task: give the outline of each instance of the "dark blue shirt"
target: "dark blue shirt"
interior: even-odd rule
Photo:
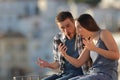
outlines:
[[[75,35],[74,38],[70,40],[65,37],[64,34],[60,33],[58,34],[54,37],[54,45],[53,43],[54,49],[53,51],[54,55],[54,60],[58,62],[59,62],[59,63],[61,67],[60,66],[60,71],[64,73],[72,73],[70,72],[75,73],[81,75],[83,74],[82,69],[81,67],[77,68],[71,64],[64,58],[62,57],[58,51],[58,47],[57,49],[58,45],[55,43],[55,39],[59,39],[65,44],[67,48],[67,52],[66,53],[70,56],[76,58],[80,57],[79,56],[79,51],[81,50],[78,50],[78,46],[76,47],[75,43],[76,41],[77,40],[79,40],[79,36],[78,38],[77,36],[78,39],[77,39],[76,38],[76,37]]]

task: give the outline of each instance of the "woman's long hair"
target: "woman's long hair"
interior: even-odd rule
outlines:
[[[81,14],[77,20],[83,28],[87,29],[89,31],[93,31],[91,32],[97,31],[101,30],[100,29],[93,18],[90,14],[82,14],[82,16]]]

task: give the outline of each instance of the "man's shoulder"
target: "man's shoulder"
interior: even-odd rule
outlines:
[[[57,33],[54,37],[54,39],[59,39],[65,35],[61,32]]]

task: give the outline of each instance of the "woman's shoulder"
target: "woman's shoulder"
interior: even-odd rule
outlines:
[[[100,33],[100,37],[102,40],[107,39],[109,39],[107,38],[112,36],[112,35],[110,31],[106,29],[102,29]]]
[[[111,34],[109,30],[105,29],[101,29],[100,31],[100,35],[106,35]]]
[[[100,32],[102,33],[106,33],[110,31],[106,29],[105,29],[101,29]]]

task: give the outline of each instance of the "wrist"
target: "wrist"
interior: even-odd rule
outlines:
[[[45,67],[48,68],[52,67],[51,66],[51,64],[49,64]]]
[[[66,58],[67,56],[66,52],[63,56]]]
[[[97,49],[97,47],[95,47],[94,46],[93,51],[96,51]]]

